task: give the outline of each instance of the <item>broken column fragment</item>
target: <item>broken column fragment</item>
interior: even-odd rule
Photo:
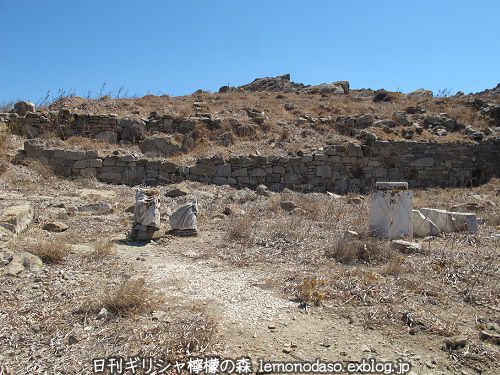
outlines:
[[[413,230],[413,237],[420,237],[435,236],[440,235],[441,231],[438,226],[427,217],[426,217],[418,210],[412,210]]]
[[[373,235],[380,237],[391,239],[407,236],[413,234],[412,211],[412,192],[408,190],[408,182],[376,182],[376,191],[372,198],[369,215],[369,226]]]
[[[197,236],[197,221],[198,207],[196,197],[194,200],[183,205],[176,209],[176,211],[170,216],[170,220],[171,228],[170,234],[181,236]]]
[[[429,208],[421,208],[419,210],[422,215],[434,223],[439,228],[440,232],[448,233],[462,231],[467,231],[473,233],[477,231],[478,226],[477,221],[477,215],[470,213],[450,212],[445,210]]]
[[[136,192],[136,202],[134,212],[134,222],[132,230],[132,238],[139,241],[156,239],[161,237],[160,226],[159,191],[154,189],[138,189]]]

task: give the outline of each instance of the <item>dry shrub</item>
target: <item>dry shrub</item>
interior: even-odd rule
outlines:
[[[174,330],[175,333],[169,344],[169,348],[174,350],[175,352],[187,355],[194,353],[203,353],[212,343],[217,331],[215,322],[202,316],[194,316],[182,320],[176,330]]]
[[[63,238],[48,242],[44,242],[34,247],[32,253],[40,257],[44,263],[60,263],[66,259],[71,250],[71,245]]]
[[[255,233],[257,222],[259,221],[260,217],[259,218],[253,210],[244,215],[236,215],[231,218],[227,225],[227,235],[229,241],[240,242],[246,244],[250,246],[254,244],[255,240]]]
[[[397,276],[407,272],[407,270],[403,271],[404,258],[399,256],[400,257],[396,256],[391,258],[390,259],[385,266],[382,272],[385,275]]]
[[[70,136],[65,142],[66,145],[70,147],[75,147],[79,149],[89,150],[105,148],[107,144],[104,140],[101,140],[91,139],[87,137],[79,136]]]
[[[268,225],[264,227],[265,231],[261,234],[269,241],[274,242],[282,242],[294,245],[304,246],[310,236],[311,230],[313,223],[304,219],[303,217],[293,215],[289,215],[279,220],[274,220]]]
[[[88,254],[88,259],[94,261],[101,261],[106,258],[114,254],[115,253],[115,249],[114,244],[111,240],[105,239],[99,241],[94,245],[94,249]]]
[[[26,166],[26,167],[47,179],[55,176],[54,171],[40,161],[36,159],[23,159],[20,164]]]
[[[298,284],[295,288],[296,301],[307,304],[313,304],[319,306],[325,300],[327,296],[326,287],[326,282],[315,277],[313,277],[304,279],[302,283]]]
[[[332,258],[341,263],[347,264],[362,263],[371,263],[388,259],[389,255],[389,250],[386,244],[382,241],[378,241],[374,239],[369,239],[365,241],[357,239],[340,239],[324,251],[327,258]]]
[[[392,305],[383,305],[379,306],[373,307],[367,309],[362,315],[362,323],[364,328],[372,330],[386,324],[393,323],[399,323],[398,318],[399,317],[397,313]]]
[[[154,292],[147,287],[144,279],[140,278],[141,279],[132,279],[123,281],[113,290],[108,289],[103,292],[96,305],[96,310],[100,310],[101,308],[105,308],[110,312],[117,315],[123,316],[135,313],[139,313],[152,308],[154,304],[159,298]]]

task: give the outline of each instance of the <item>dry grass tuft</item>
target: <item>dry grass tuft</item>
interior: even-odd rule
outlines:
[[[227,236],[229,241],[235,242],[239,242],[249,246],[253,245],[255,242],[256,226],[260,218],[254,211],[250,211],[244,215],[238,215],[232,216],[230,220],[227,225]]]
[[[136,313],[140,313],[152,308],[154,304],[159,298],[146,284],[144,279],[132,279],[121,282],[115,289],[108,289],[103,292],[95,307],[97,311],[104,307],[110,312],[117,315],[124,316]]]
[[[304,279],[302,283],[298,284],[295,288],[296,301],[307,304],[313,304],[317,306],[321,305],[327,296],[326,287],[326,282],[315,277],[313,277]]]
[[[59,263],[63,262],[71,251],[71,244],[67,243],[65,239],[61,238],[62,239],[56,239],[49,242],[44,242],[34,247],[32,253],[40,257],[44,263]]]
[[[388,259],[389,255],[389,250],[387,244],[382,241],[378,241],[371,238],[365,241],[356,239],[341,239],[335,242],[325,250],[325,257],[332,258],[341,263],[347,264],[362,263],[373,263],[379,261]]]
[[[92,261],[101,261],[104,259],[109,257],[115,253],[115,248],[114,244],[111,240],[105,239],[99,241],[94,245],[94,249],[87,256],[88,259]]]
[[[178,353],[189,355],[193,353],[202,353],[207,350],[213,342],[217,331],[217,328],[215,322],[203,316],[194,316],[182,320],[180,323],[176,333],[169,343],[169,347]]]

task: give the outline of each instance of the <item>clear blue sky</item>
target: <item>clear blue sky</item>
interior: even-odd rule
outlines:
[[[213,0],[209,1],[111,0],[0,0],[1,27],[0,68],[0,103],[16,99],[39,100],[49,89],[54,96],[59,89],[74,90],[78,95],[97,94],[102,84],[106,83],[105,91],[115,93],[122,85],[129,95],[159,94],[184,95],[199,89],[215,91],[224,84],[240,85],[259,77],[290,73],[293,81],[311,84],[349,79],[353,88],[371,87],[407,91],[423,87],[437,91],[444,88],[473,92],[493,87],[500,81],[500,0],[425,0],[413,1],[395,0],[373,1],[257,0],[247,1]]]

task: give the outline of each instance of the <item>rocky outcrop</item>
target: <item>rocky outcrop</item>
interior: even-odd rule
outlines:
[[[256,91],[279,92],[288,93],[292,92],[296,93],[317,94],[349,94],[349,81],[340,81],[327,84],[325,83],[313,86],[292,82],[289,74],[273,77],[272,77],[258,78],[248,84],[236,87],[224,86],[219,89],[219,93],[236,92],[252,92]]]

